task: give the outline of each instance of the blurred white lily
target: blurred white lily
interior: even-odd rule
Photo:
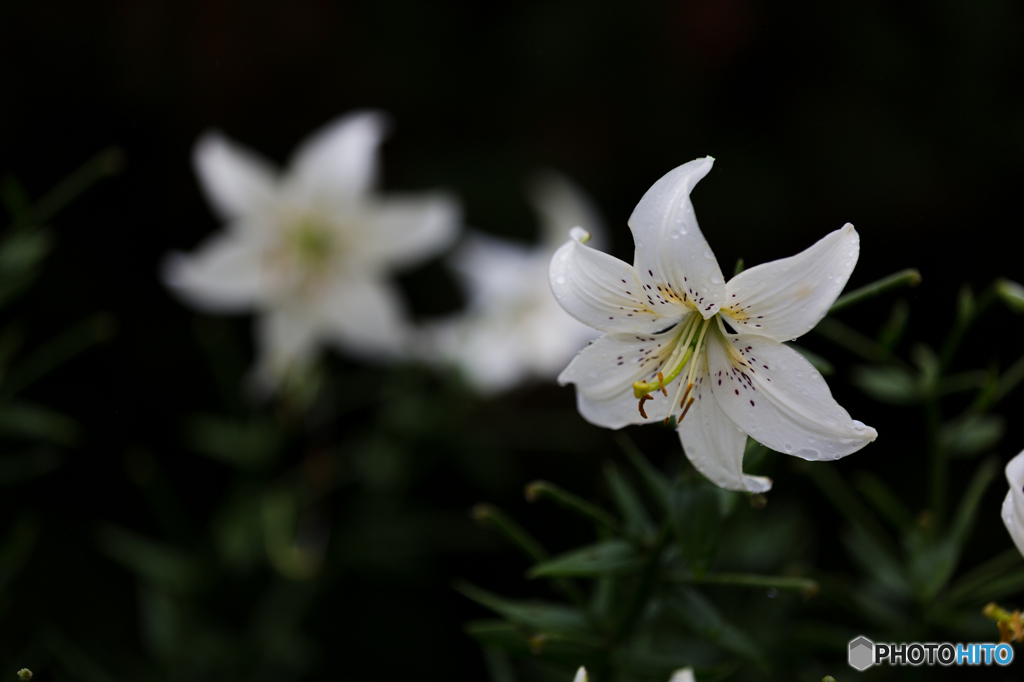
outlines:
[[[194,150],[194,166],[210,203],[227,224],[224,231],[210,238],[192,254],[171,253],[164,263],[164,282],[186,301],[200,309],[217,312],[255,311],[259,313],[257,378],[266,386],[278,384],[289,372],[309,366],[319,346],[329,341],[348,353],[366,357],[387,357],[401,352],[409,336],[401,299],[387,277],[390,270],[426,259],[449,244],[456,235],[459,213],[453,200],[438,194],[380,196],[370,192],[377,175],[377,150],[386,128],[384,116],[376,112],[355,112],[332,122],[299,145],[285,173],[277,173],[269,163],[213,131],[201,137]]]
[[[1004,500],[1002,508],[1002,518],[1015,544],[1020,552],[1024,555],[1024,452],[1021,452],[1008,463],[1005,469],[1005,473],[1009,486],[1009,490]]]
[[[692,668],[685,668],[674,671],[669,682],[695,682],[695,677]],[[588,682],[588,676],[584,667],[580,667],[575,675],[574,682]]]
[[[541,221],[541,242],[531,247],[479,233],[470,233],[448,261],[462,282],[468,300],[465,313],[432,326],[426,331],[428,355],[459,368],[468,382],[481,394],[496,394],[510,389],[532,378],[552,380],[583,344],[597,336],[597,332],[564,312],[554,299],[547,281],[546,271],[552,255],[561,244],[567,231],[574,226],[585,225],[600,239],[603,231],[596,211],[581,190],[561,175],[547,173],[537,178],[530,188],[529,198]]]
[[[859,254],[859,237],[850,223],[795,256],[749,268],[726,283],[716,259],[699,228],[689,196],[693,186],[711,170],[713,159],[709,157],[682,165],[661,178],[642,198],[629,220],[635,243],[634,266],[584,245],[585,233],[577,229],[552,259],[549,275],[554,296],[570,315],[607,334],[582,350],[559,377],[559,383],[576,383],[578,408],[589,422],[614,429],[653,418],[667,420],[676,414],[682,446],[694,466],[719,487],[760,493],[770,488],[770,479],[742,474],[742,459],[748,434],[768,447],[809,460],[833,460],[856,451],[876,438],[876,431],[853,419],[832,397],[822,377],[802,355],[782,344],[807,332],[824,317],[850,276]]]

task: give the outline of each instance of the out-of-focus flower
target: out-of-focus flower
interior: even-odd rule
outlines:
[[[1024,452],[1021,452],[1008,463],[1005,469],[1005,473],[1009,486],[1009,490],[1004,500],[1002,508],[1002,518],[1015,544],[1020,552],[1024,555]]]
[[[695,676],[692,668],[684,668],[675,671],[668,682],[695,682]],[[579,667],[573,682],[588,682],[588,676],[584,667]]]
[[[433,359],[458,367],[472,387],[482,394],[496,394],[510,389],[530,379],[553,380],[582,344],[598,336],[594,330],[565,313],[553,298],[546,273],[551,256],[561,244],[567,231],[574,226],[585,225],[599,240],[604,234],[596,210],[580,190],[563,176],[547,173],[535,179],[528,196],[541,221],[541,240],[537,246],[527,246],[478,233],[470,233],[449,261],[462,283],[467,299],[466,313],[430,326],[425,330],[424,352]]]
[[[387,125],[382,113],[356,112],[333,121],[299,145],[285,173],[277,173],[269,163],[215,132],[205,134],[194,148],[194,166],[210,203],[227,224],[224,231],[211,237],[192,254],[171,253],[164,263],[163,280],[180,297],[199,309],[216,312],[259,312],[257,378],[266,387],[276,386],[291,373],[308,367],[322,344],[331,343],[349,354],[377,359],[402,353],[410,335],[400,297],[386,277],[391,270],[426,259],[448,245],[456,235],[459,217],[457,205],[448,197],[434,193],[382,196],[371,192],[377,173],[377,150]]]
[[[774,450],[811,460],[834,460],[858,450],[876,437],[876,431],[855,420],[833,399],[823,378],[804,357],[781,343],[806,333],[821,320],[845,285],[859,254],[859,236],[849,223],[798,255],[750,268],[726,283],[717,261],[698,226],[689,196],[692,187],[712,169],[712,157],[689,162],[665,175],[644,195],[629,220],[635,243],[634,266],[584,245],[585,235],[577,229],[552,259],[549,275],[554,296],[572,316],[607,334],[582,350],[559,377],[560,384],[576,383],[578,408],[588,421],[611,429],[642,422],[649,416],[668,422],[676,414],[683,448],[694,466],[719,487],[760,493],[770,489],[770,479],[743,475],[742,462],[747,434]]]

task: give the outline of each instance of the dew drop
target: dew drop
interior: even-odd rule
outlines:
[[[556,278],[556,282],[559,284],[565,284],[566,279],[564,276],[560,275]]]
[[[677,239],[681,236],[681,232],[678,230],[672,230],[670,234],[671,238],[676,239]]]
[[[722,278],[719,275],[715,274],[716,275],[712,275],[710,279],[711,283],[716,284],[722,284],[723,282]]]
[[[714,259],[715,257],[710,247],[706,247],[704,251],[704,256],[709,259]]]

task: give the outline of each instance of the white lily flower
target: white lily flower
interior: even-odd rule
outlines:
[[[822,319],[843,288],[858,258],[859,236],[849,223],[796,256],[752,267],[726,283],[716,259],[698,226],[689,196],[694,185],[712,169],[712,157],[686,163],[665,175],[644,195],[629,220],[635,243],[634,266],[584,245],[585,234],[577,230],[553,257],[548,277],[557,300],[572,316],[607,334],[581,351],[559,377],[560,384],[576,383],[578,409],[589,422],[611,428],[677,415],[679,435],[688,458],[700,472],[722,488],[762,493],[770,488],[770,479],[742,474],[742,461],[747,435],[775,450],[810,460],[835,460],[859,449],[878,436],[875,430],[854,419],[833,399],[822,377],[804,357],[782,343],[806,333]]]
[[[449,260],[467,295],[467,310],[463,314],[426,329],[428,356],[459,367],[468,382],[480,393],[493,395],[510,389],[530,379],[553,380],[583,344],[595,338],[599,333],[566,313],[557,303],[547,282],[546,272],[553,253],[561,245],[568,230],[576,225],[587,225],[599,238],[603,231],[596,211],[582,192],[561,175],[549,173],[537,178],[530,189],[529,197],[541,221],[542,237],[538,245],[531,247],[479,233],[470,234]]]
[[[669,682],[695,682],[695,676],[692,668],[685,668],[674,671]],[[576,674],[573,682],[588,682],[588,676],[585,668],[581,666],[578,670]]]
[[[1021,452],[1008,463],[1005,469],[1005,473],[1009,486],[1009,490],[1004,500],[1002,508],[1002,518],[1015,544],[1020,552],[1024,555],[1024,452]]]
[[[285,173],[277,173],[268,162],[213,131],[201,137],[194,150],[194,166],[210,203],[228,225],[222,233],[212,236],[192,254],[171,253],[164,264],[163,281],[182,298],[199,309],[217,312],[259,312],[257,376],[265,386],[278,384],[289,372],[308,366],[320,345],[329,342],[348,353],[364,357],[388,357],[402,352],[409,333],[400,296],[386,277],[392,269],[426,259],[448,245],[456,235],[459,212],[454,202],[441,194],[394,195],[380,196],[370,192],[377,175],[377,150],[387,126],[382,113],[358,111],[331,122],[298,147]]]

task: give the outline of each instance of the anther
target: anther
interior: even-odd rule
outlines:
[[[653,395],[649,394],[646,394],[640,398],[638,407],[641,415],[644,419],[648,418],[644,408],[644,403],[648,400],[653,400]]]
[[[691,381],[688,385],[680,402],[680,408],[683,408],[690,393],[694,385]]]
[[[663,373],[659,371],[657,375],[659,387],[665,397],[667,397],[667,390],[664,385],[664,380]]]
[[[687,403],[685,408],[677,420],[677,423],[681,423],[685,417],[693,403],[695,399],[694,397],[691,397]]]

